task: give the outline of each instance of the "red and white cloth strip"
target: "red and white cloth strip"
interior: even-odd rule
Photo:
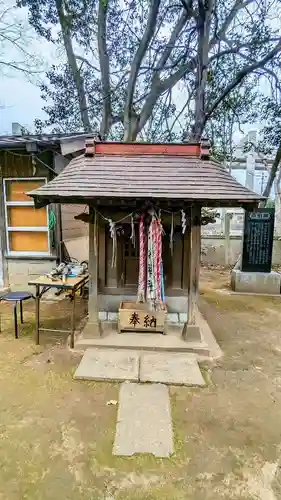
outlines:
[[[144,219],[143,214],[140,218],[139,229],[139,278],[138,285],[137,302],[145,302],[146,297],[147,275],[147,250],[145,230]]]
[[[156,273],[155,279],[156,277],[156,301],[159,303],[163,302],[162,301],[161,286],[161,275],[162,253],[162,227],[161,223],[159,219],[155,219],[154,222],[155,247],[154,245],[155,252],[154,255],[155,260],[155,264],[154,268]]]

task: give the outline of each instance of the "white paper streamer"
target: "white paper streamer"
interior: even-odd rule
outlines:
[[[109,225],[110,237],[111,235],[113,245],[112,250],[112,257],[111,266],[112,268],[116,267],[116,251],[117,247],[116,230],[116,224],[111,220],[113,219],[108,219]]]
[[[171,220],[170,237],[170,247],[171,255],[173,255],[173,240],[174,224],[174,216],[173,212],[171,216]]]
[[[182,230],[182,234],[185,234],[186,228],[186,215],[184,211],[185,210],[181,210],[181,220]]]
[[[135,248],[136,242],[135,234],[135,230],[133,214],[131,214],[131,234],[130,238],[132,242],[133,247]]]

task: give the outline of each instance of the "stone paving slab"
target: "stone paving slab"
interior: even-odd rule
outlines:
[[[142,354],[140,360],[140,372],[139,376],[140,382],[156,382],[165,384],[195,386],[204,386],[206,385],[195,356],[194,355],[170,354],[158,353],[160,354]]]
[[[174,452],[173,435],[168,387],[161,384],[151,384],[147,385],[132,383],[123,383],[120,388],[120,392],[117,423],[113,454],[121,456],[131,456],[138,453],[150,453],[157,457],[168,457]]]
[[[107,380],[122,381],[127,380],[134,381],[138,381],[139,377],[139,355],[133,352],[106,350],[90,349],[89,347],[85,352],[83,357],[74,375],[74,379],[99,380]]]

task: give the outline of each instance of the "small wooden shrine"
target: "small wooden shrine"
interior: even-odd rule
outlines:
[[[185,320],[182,332],[184,338],[194,337],[199,329],[196,323],[196,301],[199,283],[201,226],[204,221],[202,207],[239,206],[252,211],[261,199],[258,195],[239,184],[220,164],[210,157],[210,149],[206,140],[200,143],[164,144],[97,142],[93,139],[87,141],[84,154],[72,160],[56,179],[30,193],[39,208],[50,203],[85,204],[85,213],[76,216],[89,224],[89,270],[90,274],[88,323],[84,331],[84,337],[95,337],[103,334],[103,326],[99,319],[99,312],[104,311],[112,313],[119,311],[119,330],[146,331],[168,333],[166,322],[167,312],[178,312]]]

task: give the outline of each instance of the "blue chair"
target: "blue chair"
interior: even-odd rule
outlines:
[[[23,322],[23,307],[22,302],[29,299],[34,298],[33,294],[29,292],[23,292],[25,291],[21,292],[10,292],[0,297],[0,301],[13,302],[15,302],[14,307],[14,322],[15,334],[15,338],[18,339],[18,328],[17,309],[17,305],[19,301],[20,307],[20,319],[22,324]],[[0,328],[1,330],[1,326],[0,324]]]

